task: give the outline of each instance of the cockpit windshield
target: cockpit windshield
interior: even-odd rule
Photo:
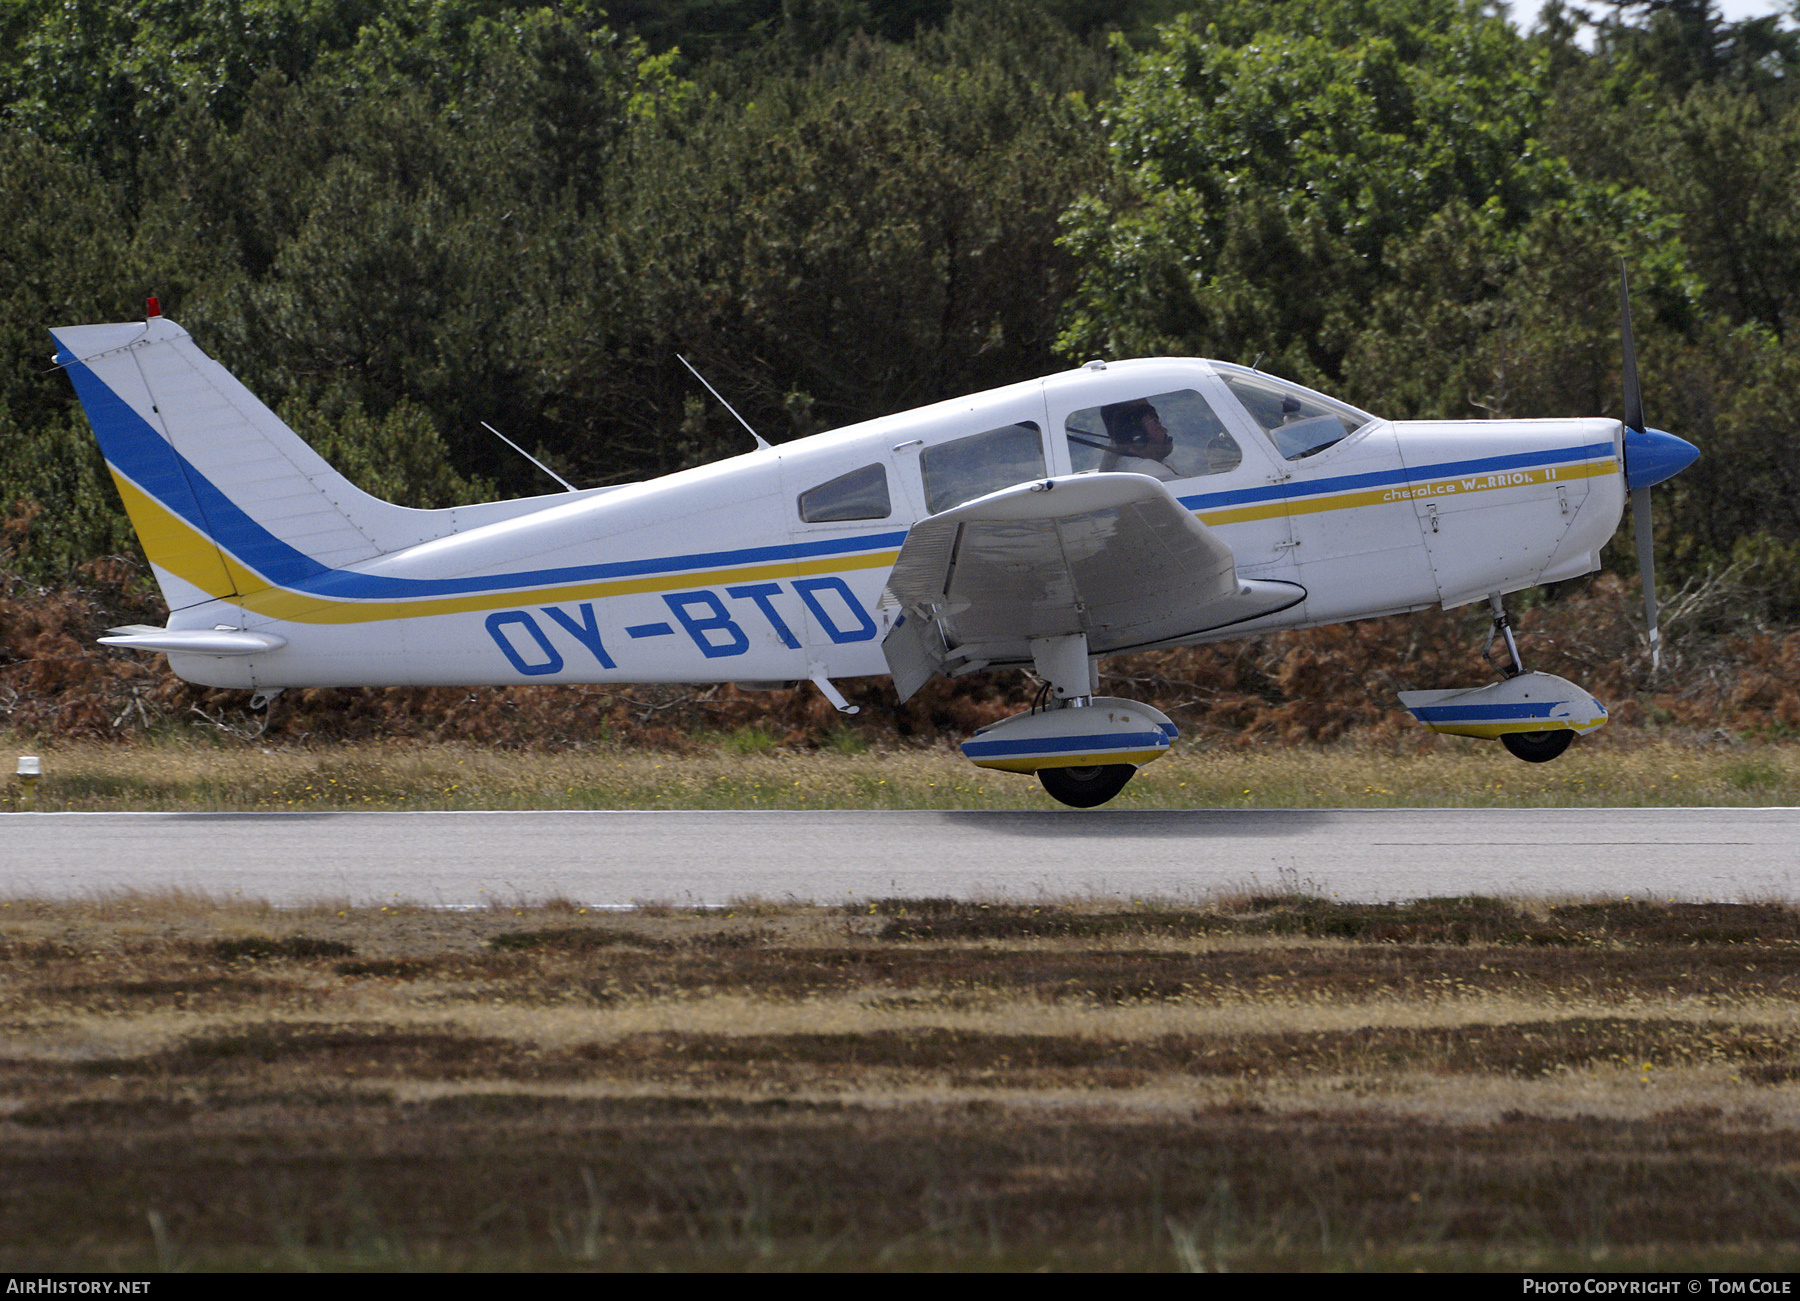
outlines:
[[[1274,376],[1228,364],[1216,363],[1216,372],[1254,420],[1265,431],[1286,460],[1298,460],[1324,451],[1376,419],[1370,414]]]

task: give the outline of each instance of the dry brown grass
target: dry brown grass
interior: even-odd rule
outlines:
[[[0,1268],[982,1267],[1135,1268],[1772,1268],[1800,1239],[1800,913],[1783,906],[1442,900],[1386,908],[1279,895],[1164,908],[1073,902],[1029,908],[896,899],[831,910],[747,902],[726,911],[590,913],[563,902],[455,914],[408,907],[275,909],[191,898],[122,895],[76,903],[0,900]]]
[[[940,746],[1028,706],[1035,684],[1016,671],[935,680],[902,706],[884,678],[845,681],[842,688],[862,710],[853,720],[837,715],[810,684],[791,691],[745,692],[731,686],[322,689],[287,691],[267,713],[249,710],[250,692],[194,688],[173,677],[164,658],[95,644],[109,625],[162,622],[166,613],[141,567],[119,556],[95,560],[52,589],[26,582],[4,564],[7,539],[29,520],[0,520],[0,724],[30,745],[49,738],[118,743],[216,738],[279,747],[394,740],[551,752],[601,745],[691,754],[728,735],[747,746],[804,752],[874,746]],[[1409,748],[1422,736],[1394,698],[1398,690],[1492,682],[1497,671],[1478,654],[1486,623],[1483,607],[1473,606],[1121,658],[1103,665],[1103,690],[1147,701],[1171,713],[1188,737],[1220,747],[1339,743]],[[1602,574],[1515,601],[1522,650],[1532,667],[1569,677],[1610,705],[1615,733],[1782,740],[1800,735],[1800,631],[1756,622],[1757,594],[1714,580],[1670,598],[1665,611],[1664,669],[1652,675],[1636,623],[1642,606],[1617,575]]]

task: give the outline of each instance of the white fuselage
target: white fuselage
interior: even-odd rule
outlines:
[[[881,602],[886,577],[912,523],[945,507],[957,493],[1082,472],[1084,413],[1149,395],[1204,399],[1237,451],[1166,486],[1232,549],[1240,577],[1300,583],[1306,600],[1276,615],[1163,644],[1200,641],[1457,604],[1594,571],[1624,507],[1619,422],[1602,419],[1398,423],[1372,419],[1325,449],[1292,460],[1206,361],[1174,359],[1091,367],[927,407],[611,491],[511,504],[524,512],[297,577],[269,575],[173,611],[170,629],[230,628],[275,634],[286,643],[268,654],[171,654],[172,666],[186,679],[222,687],[728,681],[773,682],[886,674],[882,642],[896,613]],[[1010,428],[1012,457],[1025,440],[1027,473],[996,483],[934,448]],[[882,479],[889,509],[877,518],[867,488]],[[1022,429],[1038,433],[1040,464],[1033,468]]]

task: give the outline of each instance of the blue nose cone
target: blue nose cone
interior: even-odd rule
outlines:
[[[1699,450],[1684,439],[1649,427],[1642,433],[1626,428],[1624,442],[1625,473],[1628,490],[1635,491],[1653,486],[1674,476],[1698,458]]]

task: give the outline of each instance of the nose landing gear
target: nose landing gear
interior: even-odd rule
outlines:
[[[1557,676],[1525,670],[1499,595],[1489,596],[1493,620],[1482,654],[1489,657],[1496,639],[1503,639],[1510,663],[1498,667],[1505,680],[1481,688],[1399,692],[1402,703],[1425,726],[1436,732],[1500,740],[1509,753],[1526,762],[1545,763],[1564,753],[1576,736],[1598,728],[1607,721],[1607,709],[1584,690]]]
[[[1482,649],[1483,658],[1492,663],[1491,651],[1497,635],[1502,637],[1511,663],[1500,668],[1506,677],[1510,678],[1525,672],[1500,594],[1490,594],[1489,605],[1492,616],[1490,628]]]

